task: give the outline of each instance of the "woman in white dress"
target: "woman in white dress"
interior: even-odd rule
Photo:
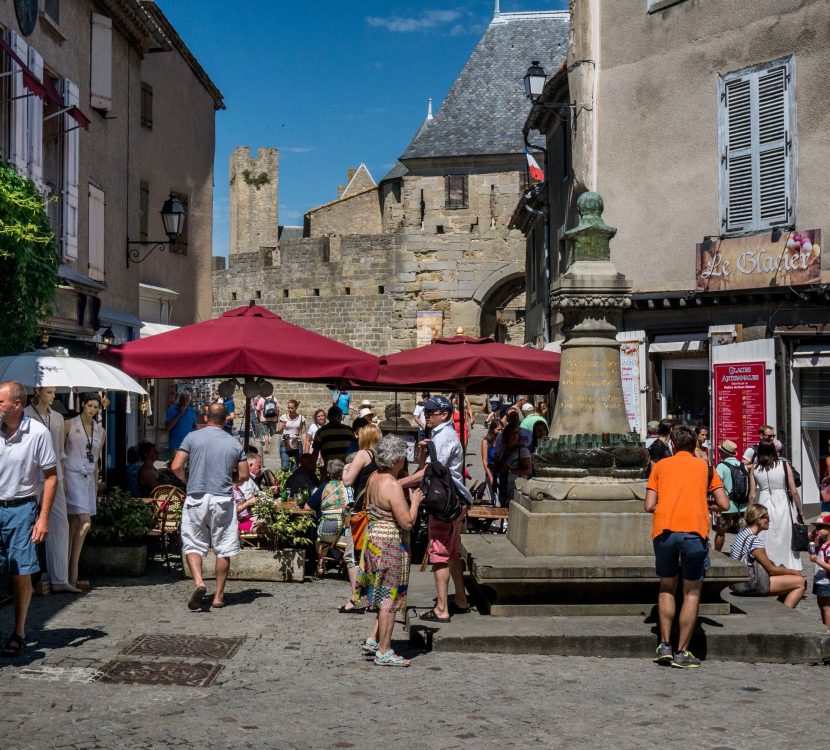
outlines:
[[[65,454],[64,470],[66,499],[69,523],[69,567],[68,574],[70,585],[88,588],[87,582],[78,582],[78,565],[85,538],[91,526],[91,516],[96,515],[96,500],[101,450],[105,442],[105,432],[96,419],[101,403],[100,395],[93,393],[81,395],[81,414],[66,423]]]
[[[787,462],[779,457],[774,445],[771,441],[762,440],[758,445],[755,466],[750,475],[750,504],[758,503],[766,506],[769,512],[769,530],[763,531],[759,535],[763,542],[769,559],[775,564],[789,569],[802,570],[802,564],[799,555],[791,550],[791,540],[792,524],[797,514],[801,514],[801,500],[793,478],[792,471]],[[793,499],[793,508],[788,499],[787,486]]]
[[[63,416],[51,408],[55,398],[55,387],[50,387],[36,388],[30,405],[25,408],[24,413],[30,417],[42,423],[49,430],[57,460],[57,486],[54,500],[49,517],[49,532],[45,544],[47,576],[53,592],[81,593],[79,589],[69,584],[68,575],[69,535],[69,526],[64,488],[64,474],[63,470],[65,426]]]

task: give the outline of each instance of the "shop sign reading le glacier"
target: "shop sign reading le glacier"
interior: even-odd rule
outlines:
[[[783,233],[779,242],[773,242],[769,234],[714,240],[705,250],[703,243],[696,245],[696,290],[712,292],[742,289],[790,286],[820,282],[821,229],[813,229],[799,232]]]

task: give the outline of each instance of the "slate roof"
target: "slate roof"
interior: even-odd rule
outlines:
[[[502,13],[493,20],[472,53],[433,120],[421,127],[402,156],[400,160],[456,156],[524,153],[522,128],[531,106],[524,94],[523,78],[532,60],[538,60],[549,75],[553,74],[567,54],[568,38],[568,11],[532,13]]]
[[[382,183],[386,181],[397,179],[402,177],[410,171],[404,166],[402,162],[396,160],[396,162],[385,176],[379,181]]]

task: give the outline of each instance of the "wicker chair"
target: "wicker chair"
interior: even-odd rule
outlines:
[[[156,508],[156,514],[153,526],[147,535],[151,548],[162,556],[166,569],[170,568],[170,554],[173,549],[178,550],[180,555],[180,538],[181,512],[186,493],[181,489],[170,485],[159,485],[153,490],[152,495]]]

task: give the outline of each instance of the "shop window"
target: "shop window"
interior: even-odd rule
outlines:
[[[445,176],[445,208],[451,209],[468,208],[468,176],[460,174],[451,174]]]
[[[731,73],[721,77],[719,83],[720,220],[722,232],[726,234],[738,234],[763,231],[777,225],[787,225],[795,222],[795,156],[796,150],[794,58],[789,57],[760,66]]]
[[[153,124],[153,87],[148,83],[142,81],[141,86],[140,117],[142,126],[152,130]]]

